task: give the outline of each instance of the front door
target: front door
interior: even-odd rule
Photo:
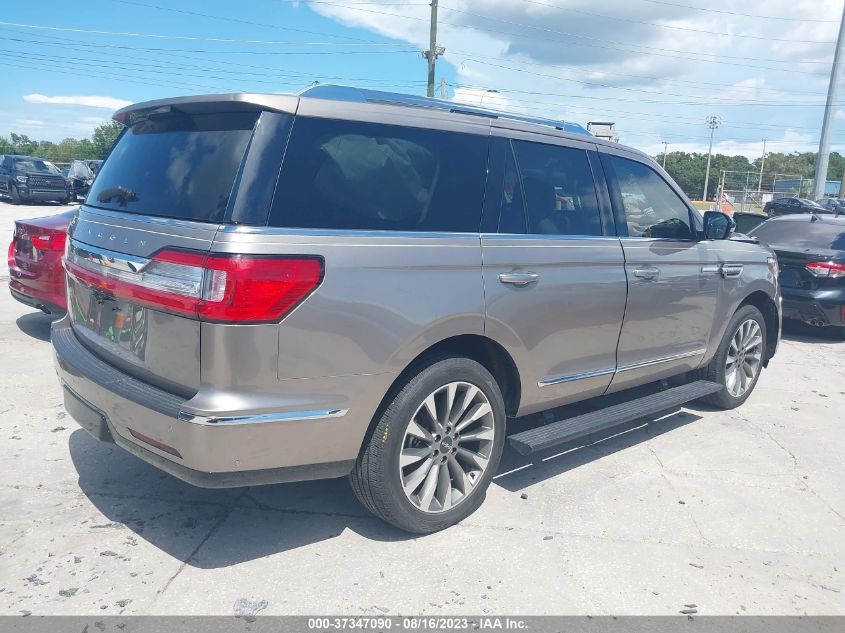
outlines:
[[[485,209],[485,231],[482,235],[483,276],[487,311],[485,325],[487,334],[504,345],[516,362],[522,381],[521,413],[552,407],[567,401],[602,394],[609,384],[616,367],[616,346],[625,305],[626,285],[622,249],[613,232],[608,196],[594,144],[528,135],[523,140],[493,139],[493,164]],[[488,224],[487,215],[496,216]],[[599,177],[594,179],[594,166]]]
[[[604,152],[601,159],[607,172],[623,250],[628,281],[628,300],[617,352],[617,373],[612,382],[612,392],[698,367],[706,351],[717,306],[721,281],[719,259],[708,242],[699,241],[692,211],[680,194],[652,167],[632,157]]]

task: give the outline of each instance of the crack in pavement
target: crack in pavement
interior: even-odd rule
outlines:
[[[190,561],[194,560],[197,554],[204,545],[217,531],[231,514],[240,499],[248,492],[249,488],[245,488],[226,509],[197,546],[191,553],[180,565],[175,573],[169,578],[161,589],[156,592],[155,600],[165,593],[169,587],[187,566]]]

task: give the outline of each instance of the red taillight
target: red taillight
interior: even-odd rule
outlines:
[[[830,262],[814,262],[805,265],[805,267],[812,275],[819,277],[845,277],[845,264]]]
[[[321,282],[323,275],[322,259],[314,257],[260,257],[244,255],[207,254],[190,251],[169,250],[158,252],[139,274],[107,270],[93,271],[82,262],[65,260],[65,266],[69,273],[93,287],[138,304],[211,322],[238,323],[262,323],[277,322],[310,294]]]
[[[15,263],[15,256],[16,244],[14,240],[10,244],[8,249],[7,260],[8,266],[10,269],[14,267]]]
[[[30,237],[33,247],[38,250],[45,251],[64,251],[66,240],[66,233],[62,232],[60,233],[34,235]]]

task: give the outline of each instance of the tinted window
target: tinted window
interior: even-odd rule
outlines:
[[[749,234],[774,248],[802,250],[807,249],[828,249],[845,251],[845,222],[840,222],[827,216],[829,221],[813,220],[809,214],[806,220],[799,221],[787,220],[770,220],[763,223],[752,230]]]
[[[478,232],[486,173],[488,138],[482,136],[406,127],[302,117],[295,120],[273,203],[270,224],[278,227],[373,230]]]
[[[607,155],[607,162],[615,175],[622,203],[629,236],[651,238],[691,239],[693,235],[690,225],[690,217],[688,208],[684,202],[658,174],[645,164],[615,156]]]
[[[14,159],[13,164],[13,169],[23,172],[45,173],[58,175],[61,173],[60,170],[48,161],[35,158],[28,159]]]
[[[601,235],[602,231],[599,208],[592,174],[586,152],[583,150],[523,141],[512,141],[519,177],[513,192],[523,194],[527,231],[531,234],[573,235]],[[505,194],[506,198],[509,182],[509,168],[505,170]],[[503,219],[509,217],[503,212]]]
[[[223,220],[235,178],[249,143],[257,117],[256,113],[222,114],[189,116],[176,114],[139,121],[120,137],[101,169],[86,199],[86,204],[127,212],[217,222]]]
[[[524,199],[521,182],[512,149],[508,141],[506,152],[507,156],[504,174],[500,211],[499,232],[506,233],[525,234],[527,230]]]

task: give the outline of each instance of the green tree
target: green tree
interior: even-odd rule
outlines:
[[[97,149],[99,158],[104,158],[109,152],[124,126],[120,123],[112,121],[97,127],[94,131],[92,137],[93,142]]]

